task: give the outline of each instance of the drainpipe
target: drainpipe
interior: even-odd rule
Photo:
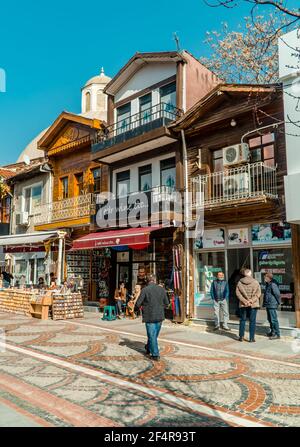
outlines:
[[[188,179],[188,162],[186,142],[184,130],[181,130],[182,144],[183,157],[184,179],[184,226],[185,230],[184,235],[185,240],[184,244],[185,250],[185,264],[186,296],[186,316],[189,317],[189,311],[190,289],[190,268],[189,259],[190,255],[189,244],[189,202]]]

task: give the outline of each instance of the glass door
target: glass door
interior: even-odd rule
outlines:
[[[250,248],[240,248],[236,249],[227,249],[228,274],[228,279],[230,291],[229,309],[231,316],[236,314],[239,302],[236,296],[236,287],[239,280],[241,278],[240,271],[243,268],[251,268],[251,257]]]

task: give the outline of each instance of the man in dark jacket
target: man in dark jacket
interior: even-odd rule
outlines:
[[[165,309],[169,304],[167,295],[164,289],[156,284],[156,280],[154,276],[150,276],[148,286],[142,289],[141,294],[136,303],[136,308],[139,309],[142,305],[142,311],[143,321],[146,325],[146,329],[148,338],[147,344],[145,346],[146,352],[150,355],[153,360],[157,361],[160,359],[157,339],[161,329],[162,323],[165,318]]]
[[[222,321],[223,329],[227,331],[231,330],[228,326],[229,314],[228,306],[229,292],[229,286],[227,282],[224,277],[224,273],[221,271],[217,273],[217,278],[212,283],[210,293],[212,299],[214,303],[215,323],[215,330],[218,330],[220,328],[220,324]]]
[[[280,333],[279,324],[277,316],[277,309],[280,304],[280,291],[278,286],[276,282],[274,281],[272,273],[266,273],[264,276],[264,281],[265,279],[266,286],[264,294],[263,307],[266,307],[268,321],[270,325],[270,331],[267,335],[269,336],[271,340],[278,339],[280,338]]]

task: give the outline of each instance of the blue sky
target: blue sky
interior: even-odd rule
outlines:
[[[106,75],[113,76],[136,51],[163,51],[176,49],[172,34],[176,31],[180,39],[181,47],[190,51],[197,57],[209,54],[203,43],[206,30],[219,29],[221,21],[227,21],[233,28],[249,10],[245,7],[233,10],[219,9],[212,9],[205,5],[203,0],[153,0],[147,3],[135,0],[107,2],[91,0],[87,2],[72,0],[54,0],[46,2],[16,0],[12,2],[2,2],[0,12],[0,67],[6,71],[7,79],[7,93],[0,93],[0,165],[15,162],[23,148],[42,130],[51,124],[62,110],[80,113],[81,88],[88,79],[97,74],[104,65]]]

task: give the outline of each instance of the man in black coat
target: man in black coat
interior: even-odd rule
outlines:
[[[272,273],[266,273],[264,276],[264,281],[265,279],[266,286],[264,294],[263,307],[266,307],[267,312],[267,316],[270,326],[270,331],[267,335],[269,336],[271,340],[280,338],[280,333],[279,324],[277,316],[277,309],[280,304],[280,291],[278,286],[276,282],[274,281]]]
[[[142,290],[141,294],[136,303],[136,308],[138,309],[142,307],[143,322],[146,324],[146,328],[148,339],[147,343],[145,347],[147,354],[150,354],[151,359],[156,361],[160,360],[158,342],[157,340],[161,329],[162,323],[165,318],[165,308],[170,304],[165,290],[156,284],[156,279],[152,274],[149,279],[149,284]]]

